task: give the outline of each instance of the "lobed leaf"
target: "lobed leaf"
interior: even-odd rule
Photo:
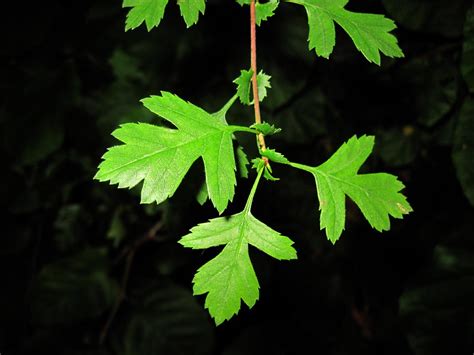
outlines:
[[[100,181],[108,181],[112,184],[118,184],[118,188],[132,188],[142,181],[141,203],[160,203],[173,195],[192,164],[200,157],[204,163],[207,189],[210,198],[217,210],[222,213],[233,198],[236,181],[235,173],[236,167],[232,142],[232,133],[239,127],[231,126],[198,107],[168,92],[162,92],[162,96],[152,96],[142,100],[146,108],[173,124],[178,129],[173,129],[140,123],[126,123],[113,132],[113,136],[125,144],[110,148],[104,155],[95,178]]]
[[[240,100],[242,104],[248,105],[252,105],[254,101],[250,99],[251,95],[252,86],[251,81],[253,73],[251,69],[249,70],[241,70],[240,76],[233,81],[237,86],[237,93]],[[270,80],[271,76],[267,75],[261,70],[257,77],[257,82],[259,99],[260,103],[267,95],[267,88],[271,88]]]
[[[123,0],[123,7],[131,7],[131,9],[127,15],[125,31],[138,28],[144,21],[148,31],[150,31],[159,25],[164,15],[164,13],[168,0]],[[205,0],[178,0],[178,4],[180,9],[181,14],[188,28],[197,23],[200,13],[204,15],[205,7]]]
[[[266,21],[271,17],[274,15],[274,11],[276,10],[279,5],[279,1],[277,0],[270,0],[269,2],[263,3],[257,2],[255,7],[256,13],[256,23],[259,27],[260,26],[262,21]]]
[[[278,133],[281,132],[281,129],[274,126],[275,125],[270,125],[270,124],[266,122],[261,122],[263,123],[257,123],[250,126],[250,127],[255,129],[261,133],[266,136],[269,135],[273,135]]]
[[[281,235],[258,220],[247,209],[242,212],[234,215],[229,218],[216,218],[192,228],[191,233],[181,238],[179,243],[186,247],[197,249],[206,249],[212,247],[224,245],[224,249],[213,259],[201,267],[197,272],[194,278],[194,295],[207,294],[205,305],[214,319],[217,325],[237,314],[240,308],[241,300],[250,308],[255,304],[259,296],[259,284],[248,253],[248,246],[251,245],[279,260],[285,260],[296,259],[296,251],[292,246],[293,242],[288,238]]]
[[[387,173],[357,174],[360,168],[372,151],[374,143],[374,136],[363,136],[359,138],[355,136],[340,147],[326,162],[317,167],[309,167],[292,163],[290,165],[296,166],[313,174],[316,183],[319,202],[319,208],[321,212],[320,221],[320,228],[326,230],[326,234],[329,240],[334,243],[338,240],[345,226],[345,201],[346,195],[350,197],[360,209],[362,213],[372,227],[379,231],[390,230],[390,221],[389,216],[396,218],[403,218],[403,215],[410,213],[412,209],[405,196],[399,192],[405,187],[395,176]]]
[[[403,57],[403,53],[398,45],[396,37],[389,33],[397,27],[393,21],[378,14],[357,13],[349,11],[344,8],[349,0],[293,0],[292,2],[304,6],[307,12],[309,28],[309,49],[315,49],[317,55],[328,58],[332,52],[335,44],[335,22],[343,28],[346,33],[350,36],[356,47],[364,56],[369,62],[373,62],[380,65],[380,52],[390,57]]]

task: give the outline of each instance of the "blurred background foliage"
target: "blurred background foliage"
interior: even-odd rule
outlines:
[[[346,231],[334,247],[319,230],[316,193],[310,177],[276,165],[273,172],[282,180],[263,184],[256,197],[254,215],[295,240],[299,261],[279,263],[253,250],[252,256],[261,285],[261,299],[251,312],[244,308],[235,319],[216,329],[203,306],[203,298],[193,298],[190,283],[197,267],[214,255],[212,251],[201,253],[184,249],[175,242],[193,226],[217,215],[208,202],[201,208],[195,199],[203,178],[197,163],[173,199],[161,205],[140,205],[137,190],[125,191],[91,180],[105,148],[116,143],[109,133],[122,122],[146,121],[160,124],[160,119],[147,112],[137,100],[165,89],[211,111],[217,111],[234,93],[233,79],[249,65],[248,10],[231,1],[207,0],[206,16],[187,31],[174,3],[169,5],[160,28],[148,33],[142,28],[124,34],[124,12],[119,1],[106,0],[66,2],[56,0],[14,5],[2,19],[0,129],[2,158],[1,191],[4,221],[0,241],[2,288],[0,295],[0,354],[116,355],[233,354],[471,354],[474,349],[474,14],[470,0],[376,0],[350,1],[351,9],[387,14],[400,24],[396,33],[407,58],[398,61],[385,58],[381,68],[367,63],[341,31],[337,33],[337,46],[329,62],[307,51],[307,26],[304,9],[284,3],[258,31],[259,66],[272,77],[272,88],[262,105],[264,119],[284,129],[282,133],[267,140],[293,160],[315,165],[323,161],[345,140],[355,134],[376,134],[376,151],[365,168],[395,173],[402,179],[415,212],[402,221],[394,221],[390,232],[381,235],[370,229],[355,206],[349,203]],[[252,124],[252,108],[233,107],[228,121]],[[250,186],[248,180],[240,180],[230,213],[240,210]],[[245,136],[241,143],[255,156],[255,141]]]

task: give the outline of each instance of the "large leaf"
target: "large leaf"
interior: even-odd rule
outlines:
[[[133,311],[126,325],[120,355],[146,354],[150,355],[167,354],[189,354],[204,355],[211,354],[214,342],[212,325],[207,315],[192,296],[191,292],[165,280],[150,282],[146,288],[137,290],[130,296]]]
[[[457,63],[440,55],[435,55],[429,61],[423,58],[413,60],[401,67],[397,75],[405,80],[409,87],[402,89],[408,93],[403,100],[410,104],[409,107],[414,107],[414,113],[406,112],[405,115],[413,115],[416,120],[426,126],[431,127],[440,121],[445,115],[449,114],[457,99],[459,71]]]
[[[288,238],[283,236],[255,218],[250,211],[254,193],[262,172],[261,170],[243,212],[233,215],[229,218],[216,218],[192,228],[191,233],[181,238],[179,242],[184,246],[195,249],[205,249],[217,246],[224,246],[223,250],[213,259],[201,267],[197,272],[193,280],[195,296],[207,293],[205,305],[214,319],[217,325],[230,318],[239,311],[242,299],[249,308],[254,306],[259,297],[259,284],[249,256],[249,244],[279,260],[285,260],[296,259],[296,251],[292,246],[293,242]]]
[[[399,300],[399,310],[402,326],[413,352],[417,355],[445,354],[452,351],[452,344],[456,344],[456,353],[463,354],[472,352],[474,336],[474,310],[472,303],[474,296],[474,252],[472,240],[473,231],[472,223],[463,224],[462,217],[458,216],[458,222],[453,231],[446,240],[435,247],[431,258],[427,258],[419,271],[411,276]],[[427,238],[433,238],[432,232]],[[434,235],[438,231],[434,230]]]
[[[403,57],[403,53],[397,43],[396,37],[389,33],[397,27],[394,22],[382,15],[350,12],[344,8],[349,0],[291,0],[293,2],[304,6],[307,12],[309,28],[309,49],[315,49],[317,55],[327,58],[332,53],[335,42],[335,22],[343,28],[345,32],[349,35],[357,48],[369,62],[373,62],[380,65],[380,52],[390,57]]]
[[[100,181],[108,181],[112,184],[118,184],[119,188],[131,188],[144,180],[141,196],[141,203],[162,202],[173,195],[192,164],[201,156],[204,162],[207,187],[210,199],[219,212],[223,212],[233,197],[236,180],[235,173],[236,167],[232,142],[232,135],[238,128],[228,126],[223,119],[219,119],[196,106],[166,92],[162,92],[162,96],[152,96],[141,101],[148,109],[175,125],[179,129],[171,129],[148,124],[134,123],[125,124],[113,132],[114,136],[125,144],[110,148],[104,157],[95,178]]]
[[[32,316],[35,323],[50,325],[57,324],[72,323],[101,315],[111,307],[117,296],[118,288],[114,280],[109,278],[107,269],[108,263],[105,249],[87,249],[81,253],[48,265],[42,269],[35,284],[32,294]]]
[[[448,3],[444,0],[383,0],[382,2],[390,15],[401,25],[411,30],[429,33],[433,33],[451,37],[462,35],[462,29],[465,13],[468,8],[472,4],[472,0],[454,0]]]

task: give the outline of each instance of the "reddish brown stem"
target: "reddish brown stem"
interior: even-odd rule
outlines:
[[[253,73],[252,78],[253,99],[254,103],[255,121],[258,124],[262,122],[261,117],[260,111],[258,90],[257,77],[257,62],[256,39],[256,13],[255,0],[251,0],[250,7],[250,24],[251,46],[251,68]],[[266,145],[265,140],[263,134],[259,134],[258,137],[259,146],[262,151],[266,149]]]

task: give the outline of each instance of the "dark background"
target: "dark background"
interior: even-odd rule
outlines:
[[[195,198],[202,179],[202,163],[196,164],[172,199],[160,205],[139,205],[139,190],[124,190],[91,180],[106,148],[116,143],[109,133],[120,123],[132,121],[159,122],[137,100],[166,89],[212,112],[217,110],[236,92],[232,80],[249,65],[249,35],[248,10],[231,1],[207,0],[206,15],[187,31],[174,2],[168,4],[163,22],[149,34],[144,27],[124,33],[125,12],[118,1],[59,1],[20,3],[16,8],[2,7],[0,86],[0,126],[2,169],[0,188],[3,217],[0,240],[0,354],[134,355],[175,354],[471,354],[474,350],[474,103],[468,89],[474,90],[474,13],[462,32],[471,1],[383,0],[350,1],[350,9],[387,14],[400,25],[395,32],[407,57],[398,61],[384,58],[381,67],[368,63],[356,50],[346,34],[338,30],[336,49],[328,62],[307,50],[307,23],[304,7],[282,3],[274,16],[258,30],[258,65],[272,76],[272,88],[262,105],[264,119],[284,129],[267,142],[296,162],[320,164],[353,134],[376,134],[376,147],[364,170],[393,172],[403,181],[414,212],[401,221],[393,221],[391,231],[380,234],[370,228],[355,205],[349,203],[345,231],[334,247],[319,230],[317,197],[312,177],[278,165],[273,168],[279,182],[264,182],[257,193],[253,215],[294,240],[299,260],[280,263],[253,249],[251,254],[261,286],[260,299],[251,312],[244,305],[238,316],[216,328],[203,307],[203,297],[193,298],[190,285],[195,270],[217,252],[185,250],[176,241],[196,224],[218,215],[209,203],[200,208]],[[251,183],[240,179],[234,203],[225,214],[241,211]],[[228,115],[229,121],[249,125],[252,121],[252,109],[235,106]],[[255,156],[254,139],[241,141],[249,154]]]

